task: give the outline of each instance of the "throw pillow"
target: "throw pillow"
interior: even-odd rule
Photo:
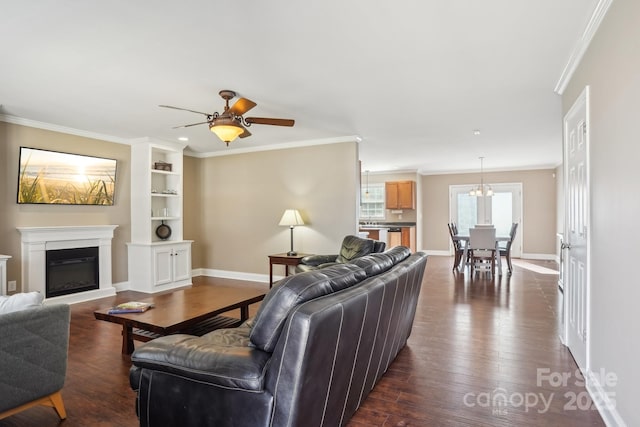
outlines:
[[[38,292],[31,292],[27,293],[20,293],[9,296],[0,296],[0,314],[4,314],[34,307],[38,307],[42,305],[44,298],[44,296]]]

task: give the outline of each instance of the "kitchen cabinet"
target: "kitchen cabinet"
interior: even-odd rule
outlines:
[[[409,227],[391,227],[388,233],[387,244],[387,250],[396,246],[405,246],[411,249],[412,253],[416,251],[416,229],[414,225]]]
[[[416,209],[415,194],[415,181],[391,181],[385,183],[385,205],[386,209]]]
[[[401,243],[402,245],[410,248],[412,252],[416,251],[416,227],[401,227]]]
[[[380,240],[380,230],[378,229],[360,229],[361,232],[367,232],[368,234],[367,238],[375,240]]]

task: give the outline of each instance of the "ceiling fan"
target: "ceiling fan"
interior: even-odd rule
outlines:
[[[218,93],[226,102],[223,113],[207,113],[166,105],[159,105],[160,107],[186,111],[204,115],[207,121],[173,127],[178,128],[189,127],[204,124],[208,124],[211,131],[217,135],[227,145],[237,137],[244,138],[252,134],[246,129],[253,124],[260,124],[292,127],[295,122],[291,119],[266,118],[254,117],[243,117],[245,113],[257,105],[254,101],[240,97],[230,108],[229,101],[237,95],[233,90],[222,90]]]

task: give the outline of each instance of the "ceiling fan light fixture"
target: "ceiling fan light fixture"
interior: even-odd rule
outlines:
[[[218,136],[218,138],[227,144],[227,145],[234,140],[246,130],[242,127],[237,125],[233,119],[224,117],[214,120],[209,126],[211,131]]]

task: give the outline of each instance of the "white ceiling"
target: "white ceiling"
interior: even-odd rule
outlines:
[[[127,140],[146,136],[174,141],[181,136],[189,137],[188,150],[202,154],[317,141],[337,141],[359,136],[362,168],[373,171],[416,170],[425,174],[477,170],[482,155],[486,170],[552,167],[561,163],[561,101],[554,89],[599,0],[402,0],[379,2],[356,0],[295,1],[131,0],[100,1],[47,0],[21,1],[4,2],[0,19],[0,114]],[[259,104],[247,116],[295,118],[294,128],[253,125],[251,137],[234,141],[227,148],[204,125],[172,130],[173,126],[202,121],[202,115],[159,108],[162,103],[205,112],[221,111],[224,104],[217,91],[229,88]]]

